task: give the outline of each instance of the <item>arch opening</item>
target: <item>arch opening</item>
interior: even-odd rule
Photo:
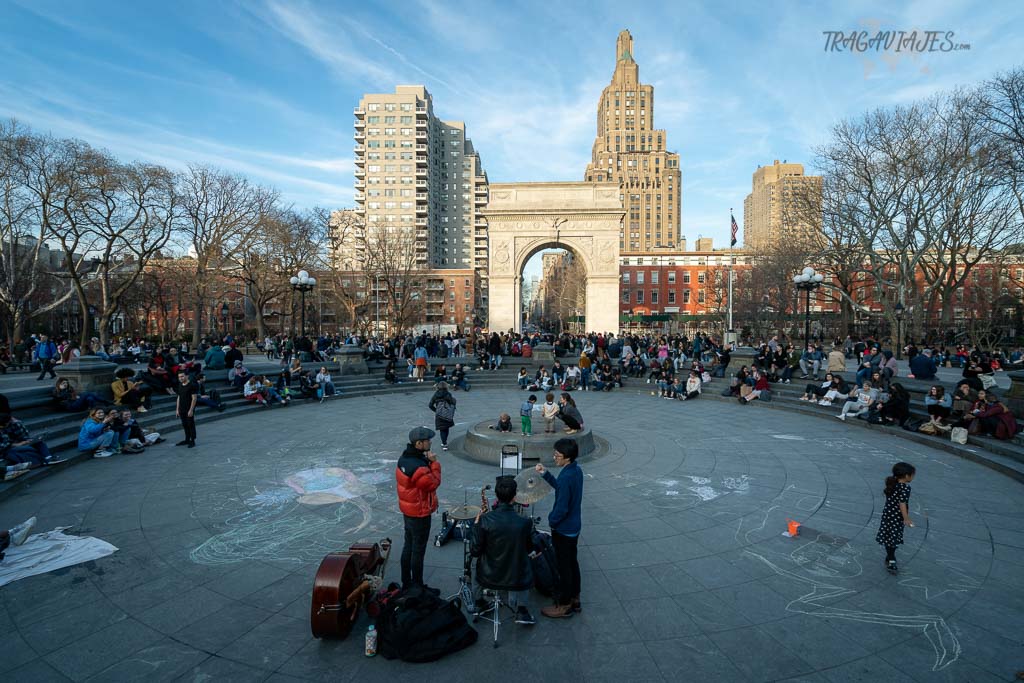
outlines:
[[[522,331],[558,334],[568,332],[576,334],[586,332],[587,292],[588,270],[584,258],[573,248],[563,243],[553,242],[535,246],[531,251],[525,254],[517,275],[521,283],[517,317]]]

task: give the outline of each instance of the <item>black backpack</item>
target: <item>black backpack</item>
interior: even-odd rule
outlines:
[[[530,554],[532,571],[534,578],[534,585],[540,593],[546,596],[553,597],[556,592],[559,578],[555,554],[550,534],[534,531],[533,539],[534,552]]]
[[[467,623],[458,601],[447,601],[417,586],[404,591],[388,600],[376,621],[376,629],[378,633],[378,652],[387,659],[399,659],[409,662],[426,662],[435,661],[450,653],[456,652],[477,642],[478,633]]]

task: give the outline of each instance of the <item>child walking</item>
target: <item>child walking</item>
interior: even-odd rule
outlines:
[[[547,393],[545,397],[546,402],[541,408],[541,412],[545,422],[545,434],[550,433],[555,433],[555,420],[559,411],[559,407],[555,404],[553,393]]]
[[[911,491],[909,484],[915,476],[916,468],[908,463],[900,462],[893,465],[892,476],[886,478],[884,492],[886,500],[876,541],[886,549],[885,565],[888,572],[895,575],[899,572],[895,556],[896,546],[903,544],[903,526],[915,526],[909,515],[908,504]]]
[[[536,395],[531,394],[527,400],[522,403],[520,410],[522,433],[523,436],[532,436],[532,421],[531,416],[537,400]]]

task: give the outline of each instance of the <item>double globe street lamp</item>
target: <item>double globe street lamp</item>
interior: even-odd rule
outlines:
[[[805,335],[804,340],[805,348],[810,342],[810,296],[812,291],[822,287],[823,275],[815,271],[813,267],[807,266],[801,272],[793,277],[793,281],[797,289],[805,292]]]
[[[297,275],[290,278],[290,283],[293,290],[301,293],[301,335],[305,338],[305,297],[306,293],[312,291],[316,284],[316,279],[310,276],[308,272],[304,270],[300,270]]]

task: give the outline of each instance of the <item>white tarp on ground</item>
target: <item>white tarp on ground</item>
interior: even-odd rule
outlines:
[[[22,546],[10,546],[5,552],[5,557],[0,563],[0,587],[17,580],[44,573],[107,556],[118,550],[116,547],[98,538],[69,536],[62,532],[69,527],[59,527],[51,531],[30,536]]]

